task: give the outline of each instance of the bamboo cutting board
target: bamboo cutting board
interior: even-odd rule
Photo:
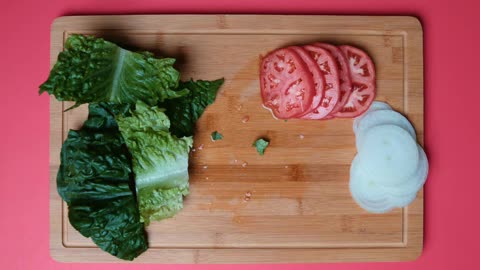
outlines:
[[[417,19],[410,17],[245,15],[137,15],[133,16],[84,16],[59,18],[53,23],[51,41],[51,64],[54,64],[66,38],[73,33],[92,34],[117,43],[128,48],[153,51],[158,55],[178,58],[177,66],[184,79],[216,79],[224,76],[225,82],[214,104],[208,108],[197,124],[196,151],[192,152],[190,171],[191,194],[186,198],[184,209],[173,218],[152,224],[147,228],[150,248],[133,262],[164,263],[230,263],[392,261],[414,260],[421,254],[423,239],[423,189],[411,206],[380,215],[367,213],[356,205],[349,194],[349,166],[356,152],[351,119],[339,119],[328,121],[274,120],[268,111],[262,109],[258,81],[259,56],[279,47],[321,41],[337,44],[352,44],[366,50],[374,60],[377,70],[378,100],[386,101],[409,118],[415,126],[419,140],[423,144],[423,41],[421,25]],[[56,192],[56,175],[58,170],[60,149],[69,129],[78,129],[87,115],[86,106],[64,112],[70,105],[51,98],[51,109],[50,202],[51,227],[50,240],[52,257],[60,261],[75,262],[119,262],[116,258],[102,251],[72,228],[68,221],[67,208]],[[259,156],[250,144],[260,136],[267,137],[272,141],[264,156]],[[224,140],[212,142],[209,136],[215,129],[224,135]]]

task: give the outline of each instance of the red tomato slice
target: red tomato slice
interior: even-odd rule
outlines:
[[[357,48],[350,46],[344,45],[339,47],[347,59],[349,69],[352,81],[352,92],[347,101],[341,110],[337,112],[335,116],[345,118],[350,118],[355,117],[363,113],[369,108],[375,97],[376,93],[376,81],[375,68],[372,60],[365,52]]]
[[[324,118],[333,110],[339,99],[339,79],[338,68],[334,58],[329,52],[322,48],[315,46],[311,45],[307,45],[303,47],[308,51],[310,55],[317,64],[324,75],[325,79],[325,88],[324,95],[322,101],[318,107],[311,112],[301,116],[302,119],[320,119]]]
[[[298,54],[307,65],[313,79],[315,94],[313,97],[312,102],[310,106],[310,109],[305,112],[306,113],[312,112],[314,110],[319,106],[322,101],[325,89],[325,79],[323,73],[320,69],[319,65],[311,58],[309,52],[304,49],[304,48],[296,46],[292,46],[288,48],[290,48],[298,53]]]
[[[311,74],[306,64],[298,54],[293,50],[288,48],[284,48],[273,51],[263,58],[260,68],[260,79],[261,93],[264,106],[272,112],[274,116],[280,119],[287,119],[304,113],[310,109],[312,99],[315,94],[313,79]]]
[[[348,63],[344,55],[339,48],[333,45],[324,43],[315,43],[314,45],[322,48],[326,50],[332,54],[336,61],[339,73],[340,92],[339,101],[329,115],[336,116],[336,113],[342,109],[346,103],[350,95],[352,88],[352,83],[349,70]]]

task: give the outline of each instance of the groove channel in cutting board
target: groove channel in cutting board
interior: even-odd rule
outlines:
[[[194,78],[213,79],[224,77],[225,82],[214,105],[210,106],[197,124],[195,147],[204,146],[191,154],[191,193],[185,201],[185,208],[174,218],[151,224],[148,228],[150,250],[135,260],[139,262],[258,262],[406,260],[415,258],[421,252],[423,232],[423,190],[411,206],[383,215],[368,214],[359,208],[351,199],[348,188],[348,169],[355,152],[352,121],[348,119],[329,121],[275,121],[267,111],[261,108],[258,84],[259,55],[288,44],[303,44],[315,41],[325,41],[337,44],[348,43],[364,48],[374,59],[377,70],[378,100],[388,101],[395,109],[405,113],[414,124],[421,142],[423,142],[423,80],[421,27],[416,20],[409,17],[271,16],[108,16],[66,17],[55,22],[52,31],[52,65],[66,38],[71,33],[91,34],[106,38],[129,48],[153,51],[158,55],[175,57],[184,79]],[[117,261],[103,253],[90,241],[73,229],[68,222],[66,207],[56,193],[55,178],[58,167],[58,152],[69,129],[78,128],[86,117],[86,106],[61,113],[68,106],[52,99],[51,110],[51,250],[54,257],[64,261]],[[250,144],[261,135],[272,139],[265,156],[259,156]],[[225,139],[215,142],[210,141],[210,133],[215,130],[223,134]],[[246,124],[241,121],[246,115],[250,119]],[[248,21],[261,23],[261,29]],[[292,255],[285,255],[284,250],[290,250]],[[244,197],[247,193],[251,194],[249,201]],[[272,18],[278,21],[278,25],[271,22]]]

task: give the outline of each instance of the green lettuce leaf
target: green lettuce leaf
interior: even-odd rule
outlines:
[[[139,207],[141,212],[142,218],[148,225],[151,220],[160,220],[172,217],[183,208],[183,196],[187,196],[189,193],[189,187],[188,182],[186,182],[177,187],[167,188],[160,188],[153,185],[150,187],[145,187],[139,190],[137,194]]]
[[[67,203],[69,208],[69,220],[73,227],[86,237],[91,237],[95,244],[105,251],[119,258],[126,260],[132,260],[147,249],[147,242],[143,223],[140,222],[140,216],[133,187],[133,176],[129,153],[113,116],[110,111],[106,109],[107,104],[90,104],[89,109],[89,117],[80,130],[70,130],[67,138],[62,147],[61,154],[61,162],[57,176],[57,188],[60,195]],[[117,113],[122,110],[114,109]]]
[[[205,81],[201,80],[195,81],[191,80],[186,82],[181,82],[178,89],[188,90],[188,94],[182,98],[167,100],[158,106],[166,109],[165,112],[170,120],[172,125],[170,131],[177,137],[191,136],[194,134],[195,124],[203,113],[206,107],[214,102],[218,91],[225,79],[219,79],[214,81]]]
[[[215,131],[211,133],[211,140],[214,141],[221,140],[223,139],[223,135],[217,131]]]
[[[257,140],[251,145],[254,147],[255,147],[258,153],[263,156],[265,151],[269,144],[269,141],[262,138],[261,138]]]
[[[107,200],[98,200],[93,202],[75,203],[69,206],[69,212],[68,216],[71,224],[76,229],[85,237],[91,237],[95,244],[103,250],[121,259],[128,260],[132,260],[145,251],[148,247],[143,223],[140,222],[139,213],[134,196],[130,195]]]
[[[132,161],[141,218],[147,225],[152,220],[158,220],[173,216],[183,207],[183,196],[188,194],[188,162],[189,152],[193,142],[191,137],[178,138],[169,133],[170,122],[162,110],[157,107],[150,107],[144,103],[138,102],[135,111],[131,111],[131,116],[126,117],[118,116],[117,121],[122,135],[132,156]]]
[[[139,101],[136,105],[134,110],[132,110],[128,113],[122,112],[121,114],[117,113],[117,121],[121,122],[119,124],[123,131],[128,130],[132,132],[139,131],[143,131],[147,132],[151,130],[156,131],[163,131],[168,132],[170,127],[170,121],[164,112],[164,109],[153,106],[149,106],[143,102]]]
[[[176,98],[186,95],[188,91],[174,91],[178,86],[180,74],[173,67],[175,60],[171,58],[155,59],[152,54],[147,52],[137,53],[126,50],[112,43],[99,38],[74,34],[69,37],[65,44],[65,50],[58,55],[58,60],[51,71],[48,79],[40,87],[40,93],[47,92],[61,101],[75,101],[77,105],[84,103],[103,102],[126,103],[135,103],[140,100],[148,104],[154,105],[167,99]]]

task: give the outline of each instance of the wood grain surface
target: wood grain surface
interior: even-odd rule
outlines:
[[[376,64],[378,93],[376,100],[385,101],[407,116],[416,129],[419,141],[423,144],[423,45],[422,28],[418,20],[411,17],[348,16],[224,15],[129,15],[125,16],[79,16],[58,18],[52,25],[51,42],[51,61],[52,67],[66,39],[71,33],[93,34],[134,50],[149,50],[160,56],[175,57],[183,79],[216,79],[224,76],[225,82],[214,104],[207,109],[197,124],[195,144],[196,151],[191,153],[190,172],[191,194],[186,198],[184,209],[172,219],[152,223],[147,229],[150,249],[133,262],[164,263],[229,263],[391,261],[415,260],[421,253],[423,240],[423,190],[419,192],[417,198],[410,206],[380,215],[367,213],[355,204],[348,191],[349,167],[356,152],[351,118],[326,121],[276,120],[261,105],[258,77],[259,56],[279,47],[318,41],[358,46],[368,52]],[[56,175],[58,170],[60,149],[69,129],[79,129],[87,114],[86,105],[63,113],[72,104],[59,102],[52,98],[51,103],[50,206],[51,225],[50,240],[52,258],[60,261],[75,262],[121,262],[114,257],[102,251],[72,228],[68,221],[67,208],[56,192]],[[264,156],[259,156],[251,145],[258,137],[267,137],[272,141]],[[224,135],[224,140],[212,142],[209,136],[215,129]],[[241,121],[247,116],[248,122]]]

